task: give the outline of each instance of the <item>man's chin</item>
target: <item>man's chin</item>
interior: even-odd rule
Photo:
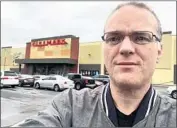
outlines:
[[[140,81],[135,79],[125,78],[123,79],[119,78],[121,79],[116,78],[118,79],[113,80],[114,84],[120,88],[125,89],[140,89],[142,85]]]

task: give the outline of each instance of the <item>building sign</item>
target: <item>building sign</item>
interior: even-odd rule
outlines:
[[[33,47],[38,47],[51,46],[58,45],[62,45],[69,44],[64,40],[66,39],[55,39],[53,40],[48,40],[40,41],[36,41],[31,43]]]

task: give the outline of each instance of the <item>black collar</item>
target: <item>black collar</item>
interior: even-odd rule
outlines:
[[[152,108],[154,105],[154,104],[156,97],[157,93],[156,92],[152,87],[153,86],[151,86],[148,91],[145,95],[138,108],[137,109],[136,115],[135,118],[133,125],[137,124],[140,121],[146,117],[152,109]],[[109,84],[108,83],[105,87],[102,98],[103,102],[103,106],[106,113],[106,114],[115,126],[118,127],[118,121],[117,117],[116,110],[117,109],[114,103],[113,99],[111,95],[111,92]]]

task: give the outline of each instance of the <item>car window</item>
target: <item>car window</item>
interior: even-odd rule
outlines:
[[[96,79],[97,78],[104,78],[100,75],[97,75]]]
[[[40,76],[34,76],[34,78],[40,78]]]
[[[107,78],[107,77],[103,75],[102,78]]]
[[[63,77],[68,77],[68,74],[64,74]]]
[[[103,75],[99,75],[99,78],[104,78],[104,76]]]
[[[96,76],[93,76],[93,78],[98,78],[98,75],[94,75]]]
[[[104,78],[109,78],[109,76],[104,76]]]
[[[56,80],[56,77],[50,77],[50,80]]]
[[[109,77],[104,75],[100,75],[100,78],[109,78]]]
[[[73,75],[68,75],[67,78],[69,79],[73,79]]]
[[[46,77],[41,80],[49,80],[50,78],[51,77]]]
[[[14,72],[10,71],[4,71],[4,76],[16,76],[18,75]]]
[[[74,75],[74,78],[79,78],[80,80],[81,76],[79,75]]]

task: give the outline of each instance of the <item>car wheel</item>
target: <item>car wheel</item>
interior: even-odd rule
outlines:
[[[15,88],[15,85],[11,85],[12,88]]]
[[[3,88],[3,84],[1,84],[0,87],[1,90]]]
[[[76,83],[75,88],[76,90],[80,90],[81,88],[81,87],[80,83]]]
[[[30,87],[33,87],[33,84],[31,84]]]
[[[21,87],[23,86],[23,82],[21,80],[19,83],[20,88]]]
[[[40,84],[38,83],[36,83],[35,86],[36,89],[39,89],[40,88]]]
[[[58,92],[60,90],[59,85],[54,85],[54,91]]]
[[[172,98],[177,99],[177,91],[173,91],[171,94]]]

